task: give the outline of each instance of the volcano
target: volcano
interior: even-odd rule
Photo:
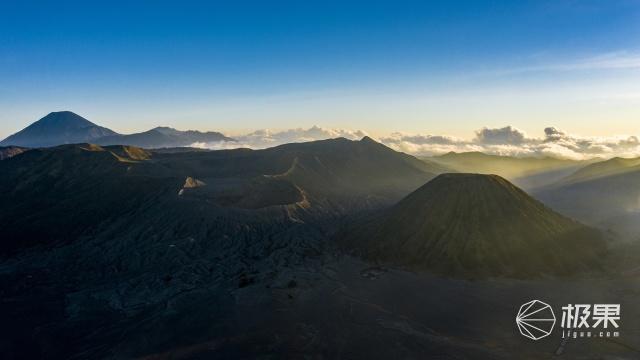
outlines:
[[[70,111],[51,112],[51,113],[18,132],[1,141],[0,145],[6,146],[10,145],[26,147],[45,147],[63,144],[68,144],[90,142],[105,136],[113,136],[118,134],[107,128],[99,126],[84,118]]]
[[[545,274],[554,275],[569,275],[577,271],[597,268],[600,256],[605,249],[605,242],[598,231],[554,212],[500,176],[472,174],[441,174],[409,195],[387,211],[362,222],[349,230],[342,241],[347,246],[369,259],[406,265],[412,268],[427,269],[453,276],[488,276],[527,277]]]

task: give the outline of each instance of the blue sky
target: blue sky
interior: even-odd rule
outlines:
[[[282,129],[315,125],[363,130],[381,134],[397,131],[470,137],[479,127],[512,125],[529,133],[539,133],[548,125],[587,135],[637,134],[640,109],[640,0],[584,1],[575,0],[501,1],[253,1],[37,2],[4,0],[0,4],[0,138],[10,134],[51,111],[72,110],[100,124],[122,132],[143,130],[158,125],[225,131],[232,134],[258,128]]]

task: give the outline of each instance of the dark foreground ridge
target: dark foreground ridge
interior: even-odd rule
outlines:
[[[590,267],[603,244],[596,232],[551,211],[503,179],[495,176],[441,175],[442,167],[395,151],[368,138],[352,141],[341,138],[254,150],[195,151],[186,149],[157,151],[128,146],[81,144],[31,149],[0,162],[0,315],[4,329],[0,350],[10,359],[297,358],[411,358],[513,359],[500,349],[485,346],[488,332],[520,357],[534,358],[548,348],[532,348],[523,352],[513,333],[512,307],[520,302],[520,290],[506,291],[504,286],[527,283],[510,279],[473,282],[383,268],[340,252],[331,240],[355,219],[369,218],[349,244],[375,259],[444,272],[450,277],[497,274],[510,277],[552,272],[562,274]],[[551,287],[563,291],[569,282],[552,280]],[[509,317],[494,317],[496,308],[508,308]],[[460,291],[469,291],[473,296],[460,296]],[[624,292],[636,303],[635,293]]]
[[[452,276],[501,276],[526,277],[544,274],[566,275],[579,271],[597,270],[599,256],[604,250],[605,244],[599,232],[552,211],[500,176],[472,174],[442,174],[410,194],[390,210],[352,228],[342,240],[344,245],[356,250],[367,258],[406,265],[414,268],[429,269]]]

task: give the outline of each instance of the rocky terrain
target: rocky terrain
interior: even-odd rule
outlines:
[[[3,160],[19,154],[29,149],[15,146],[8,146],[6,147],[0,147],[0,160]]]
[[[494,177],[479,177],[480,181],[467,181],[464,175],[440,175],[443,167],[392,150],[366,137],[359,141],[340,139],[285,145],[263,150],[189,151],[185,149],[156,151],[127,146],[103,146],[87,143],[30,150],[0,162],[0,283],[1,351],[6,359],[134,359],[289,358],[414,358],[511,359],[516,354],[535,359],[555,351],[558,344],[551,340],[536,348],[514,334],[511,309],[535,293],[553,294],[558,304],[573,293],[588,294],[587,302],[613,292],[620,303],[633,303],[633,277],[610,280],[607,273],[587,274],[569,282],[563,277],[566,267],[590,263],[592,252],[600,251],[601,242],[581,243],[565,264],[534,252],[547,245],[565,252],[561,237],[562,231],[592,231],[547,209],[504,180]],[[436,226],[452,220],[451,244],[444,247],[456,267],[442,277],[443,266],[423,268],[418,274],[351,255],[336,242],[347,228],[397,211],[407,218],[378,222],[386,228],[395,221]],[[599,351],[617,356],[633,355],[638,334],[629,329],[622,345],[604,343]],[[504,261],[506,256],[518,256],[518,251],[530,251],[532,256],[520,266]],[[539,279],[534,267],[551,264],[557,278]],[[475,250],[458,251],[467,232],[476,244]],[[514,237],[513,249],[496,228],[504,225]],[[364,245],[387,245],[373,234]],[[569,353],[579,357],[590,349],[580,345]],[[622,256],[615,261],[626,266],[634,264],[634,259]],[[434,209],[425,199],[445,200]],[[474,283],[467,280],[472,269],[479,269]],[[625,305],[630,317],[638,312],[632,305]],[[501,250],[491,259],[488,246]],[[485,266],[474,268],[477,255]],[[426,245],[419,254],[428,257]],[[488,219],[489,214],[506,219]]]

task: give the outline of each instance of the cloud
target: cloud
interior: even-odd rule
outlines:
[[[242,147],[256,149],[261,149],[280,145],[288,143],[304,142],[328,139],[342,137],[352,140],[358,140],[367,135],[364,131],[355,130],[355,131],[343,129],[327,129],[316,126],[306,129],[300,128],[277,131],[266,129],[257,130],[245,135],[235,136],[234,139],[238,141],[236,142],[195,143],[190,146],[201,148],[206,148],[218,150]]]
[[[452,145],[462,143],[464,140],[448,136],[434,135],[407,135],[397,132],[387,137],[380,138],[380,141],[387,143],[392,143],[407,142],[419,145],[428,145],[432,144],[445,145]]]
[[[565,134],[565,133],[559,130],[554,127],[548,127],[544,129],[544,132],[547,138],[550,139],[559,138],[566,135]]]
[[[575,62],[563,65],[562,68],[569,70],[594,69],[636,69],[640,68],[640,53],[637,53],[625,51],[619,51],[617,52],[612,52],[599,55],[584,59],[579,60]]]
[[[497,155],[525,157],[526,156],[549,156],[579,160],[599,157],[608,158],[616,156],[629,157],[640,157],[640,139],[636,136],[631,135],[608,137],[588,137],[570,134],[554,127],[543,128],[542,137],[530,137],[524,132],[512,126],[495,128],[485,127],[476,131],[473,139],[464,139],[445,135],[393,133],[379,138],[377,140],[395,150],[419,156],[427,156],[438,155],[450,152],[464,152],[477,151]],[[300,128],[277,131],[265,129],[257,130],[247,134],[235,137],[236,142],[196,143],[191,146],[218,150],[243,147],[257,149],[271,147],[287,143],[313,141],[341,137],[356,141],[367,135],[363,130],[330,129],[314,126],[307,129]]]
[[[510,126],[505,126],[507,127],[492,129],[486,127],[476,131],[476,142],[483,144],[513,144],[515,145],[524,143],[526,139],[526,135],[521,131],[517,129]]]
[[[579,160],[600,157],[607,158],[616,156],[629,157],[635,157],[640,156],[640,139],[636,136],[590,137],[569,134],[554,127],[548,127],[543,130],[544,136],[539,138],[529,137],[522,131],[509,125],[501,128],[482,128],[475,132],[475,138],[468,140],[438,135],[405,135],[396,133],[391,136],[381,138],[380,141],[393,149],[416,155],[422,155],[426,156],[437,155],[453,151],[457,152],[480,151],[488,154],[523,157],[528,156],[549,156]]]
[[[326,129],[315,126],[308,129],[304,129],[300,128],[281,131],[273,131],[266,129],[258,130],[246,135],[235,137],[239,142],[247,144],[253,148],[263,148],[287,143],[312,141],[332,138],[343,137],[352,140],[357,140],[367,135],[364,131],[354,131],[342,129]]]
[[[583,71],[632,70],[640,69],[640,51],[635,51],[624,50],[620,51],[610,52],[579,58],[551,59],[547,59],[541,63],[534,65],[510,68],[497,70],[493,73],[508,75],[535,72],[560,72]]]

